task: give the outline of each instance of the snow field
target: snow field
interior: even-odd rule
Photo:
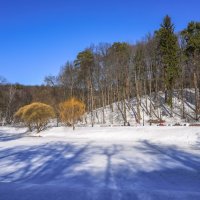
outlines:
[[[197,127],[153,127],[79,127],[74,131],[70,128],[61,127],[50,128],[45,131],[40,133],[40,137],[35,133],[31,134],[26,132],[26,129],[18,129],[10,127],[0,127],[0,200],[29,200],[40,199],[44,200],[81,199],[104,200],[111,199],[115,200],[128,199],[144,200],[153,199],[185,199],[200,199],[200,129]]]

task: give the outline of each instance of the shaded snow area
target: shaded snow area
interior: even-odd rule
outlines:
[[[93,127],[86,127],[78,128],[74,131],[68,128],[60,127],[50,129],[40,133],[40,137],[26,132],[26,129],[20,129],[5,127],[0,127],[0,200],[91,200],[169,200],[173,199],[188,200],[200,200],[200,129],[196,127]]]

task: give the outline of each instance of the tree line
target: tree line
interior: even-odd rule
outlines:
[[[2,120],[4,118],[9,124],[13,119],[13,114],[18,108],[31,102],[37,101],[47,103],[53,106],[57,113],[59,103],[67,99],[74,97],[84,102],[86,106],[86,111],[90,114],[92,126],[94,123],[94,110],[98,108],[102,107],[103,122],[105,118],[104,108],[108,105],[113,109],[113,104],[115,101],[125,123],[127,123],[127,109],[132,109],[134,114],[135,119],[139,124],[141,120],[141,101],[142,97],[149,98],[150,102],[149,107],[146,102],[146,110],[151,118],[153,114],[153,108],[159,105],[161,100],[159,97],[160,92],[164,93],[164,102],[170,107],[172,116],[174,106],[173,101],[174,91],[181,101],[181,117],[185,119],[185,88],[191,88],[194,92],[194,105],[195,109],[194,120],[198,121],[200,112],[200,98],[199,94],[200,82],[200,22],[189,22],[186,28],[179,32],[175,33],[175,26],[168,15],[164,17],[159,29],[152,34],[148,34],[144,39],[135,44],[131,44],[124,42],[116,42],[112,44],[104,43],[97,45],[92,45],[79,53],[74,61],[68,62],[61,68],[60,73],[56,76],[49,76],[45,77],[45,86],[37,86],[33,87],[29,86],[14,85],[2,84],[0,95],[0,115]],[[136,109],[134,109],[131,102],[134,97],[136,101]]]

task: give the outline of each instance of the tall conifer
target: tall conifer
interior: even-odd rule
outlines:
[[[156,30],[156,35],[158,47],[158,51],[161,59],[161,63],[163,67],[164,78],[165,90],[165,100],[171,107],[172,108],[173,107],[172,100],[173,89],[175,82],[176,79],[178,75],[178,42],[177,37],[174,32],[174,26],[172,22],[171,23],[171,18],[167,15],[163,20],[163,24],[162,22],[161,27],[157,32]]]

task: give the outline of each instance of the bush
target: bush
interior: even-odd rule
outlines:
[[[60,117],[63,122],[69,126],[73,126],[73,131],[75,128],[74,124],[78,121],[85,112],[85,104],[81,101],[77,99],[73,98],[72,98],[68,100],[59,104],[60,113]]]
[[[15,113],[15,117],[19,119],[25,123],[31,132],[33,128],[37,128],[36,129],[38,133],[45,128],[49,121],[49,120],[55,116],[54,111],[52,107],[48,105],[43,103],[36,102],[22,107]]]

